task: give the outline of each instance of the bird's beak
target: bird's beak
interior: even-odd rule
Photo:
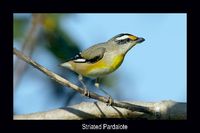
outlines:
[[[135,41],[138,43],[143,43],[141,42],[145,41],[145,39],[141,37],[142,38],[138,37]]]

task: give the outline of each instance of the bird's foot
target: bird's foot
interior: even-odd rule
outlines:
[[[113,100],[111,96],[108,96],[107,105],[108,106],[112,106],[113,102]]]
[[[83,95],[89,98],[90,97],[90,93],[88,89],[84,88],[84,90]]]

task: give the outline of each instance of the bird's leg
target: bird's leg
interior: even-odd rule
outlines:
[[[86,86],[84,82],[83,81],[83,76],[79,74],[78,78],[84,89],[84,96],[85,96],[89,97],[90,95],[89,91]]]
[[[96,78],[95,83],[96,88],[99,89],[100,84],[99,83],[99,78]]]
[[[99,83],[99,78],[96,78],[95,83],[96,88],[100,90],[105,94],[109,96],[108,97],[107,105],[110,106],[112,105],[113,101],[112,97],[102,88],[99,88],[100,84]]]

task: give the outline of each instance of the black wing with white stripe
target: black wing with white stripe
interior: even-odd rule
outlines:
[[[74,58],[70,59],[72,60],[76,63],[94,63],[102,59],[104,55],[105,51],[105,48],[101,47],[103,48],[94,48],[86,50],[81,53],[77,54]]]

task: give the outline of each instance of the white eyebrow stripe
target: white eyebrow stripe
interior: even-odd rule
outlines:
[[[118,40],[123,40],[129,38],[129,36],[128,35],[124,35],[115,39]]]

